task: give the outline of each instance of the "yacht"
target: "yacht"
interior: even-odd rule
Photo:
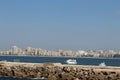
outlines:
[[[102,67],[106,66],[105,62],[103,62],[98,65],[100,66],[104,66]]]
[[[74,59],[69,59],[65,61],[67,62],[65,63],[70,64],[77,64],[77,61]]]

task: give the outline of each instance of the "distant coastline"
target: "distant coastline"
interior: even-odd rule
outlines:
[[[97,58],[102,59],[120,59],[120,51],[117,51],[117,52],[113,50],[61,50],[63,49],[55,50],[49,50],[38,48],[26,47],[28,48],[20,48],[16,46],[12,46],[9,50],[4,51],[0,51],[0,55],[15,56],[31,56],[35,57],[33,56],[38,57],[59,57],[74,58],[95,58],[99,59]]]

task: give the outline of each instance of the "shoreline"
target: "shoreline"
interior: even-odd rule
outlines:
[[[1,68],[0,72],[0,76],[3,77],[7,76],[8,77],[25,78],[41,78],[43,77],[47,79],[48,80],[78,80],[82,79],[83,80],[90,80],[88,79],[93,80],[119,80],[120,78],[120,67],[116,67],[106,66],[103,67],[99,66],[92,66],[76,65],[64,65],[60,63],[39,63],[41,64],[37,63],[28,63],[12,62],[0,62],[0,68]]]
[[[64,56],[35,56],[23,55],[0,55],[1,56],[10,56],[23,57],[42,57],[55,58],[81,58],[84,59],[84,58],[88,59],[86,58],[91,59],[109,59],[120,60],[120,58],[110,58],[98,57],[99,58],[93,57],[76,57]]]

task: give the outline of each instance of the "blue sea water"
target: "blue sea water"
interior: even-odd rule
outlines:
[[[38,79],[30,78],[32,79],[26,78],[19,78],[7,77],[0,77],[0,80],[47,80],[45,79]]]
[[[38,57],[24,56],[0,56],[0,61],[4,60],[13,62],[16,61],[24,62],[31,63],[39,63],[52,62],[56,62],[64,64],[66,64],[66,60],[71,59],[76,59],[76,60],[78,64],[76,65],[98,65],[102,62],[106,62],[104,63],[108,66],[120,66],[120,59],[106,59],[92,58],[76,58],[62,57]]]
[[[119,66],[120,68],[120,59],[106,59],[92,58],[76,58],[62,57],[38,57],[24,56],[0,56],[0,61],[3,61],[4,60],[12,62],[17,61],[31,63],[39,63],[52,62],[56,62],[64,64],[66,64],[66,60],[71,59],[76,59],[76,60],[78,64],[76,65],[94,65],[98,66],[99,64],[103,62],[108,66]],[[19,78],[5,77],[0,77],[0,80],[41,80],[39,79],[25,79]]]

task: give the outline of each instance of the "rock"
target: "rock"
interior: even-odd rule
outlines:
[[[68,72],[72,71],[71,70],[70,67],[63,67],[63,71]]]
[[[26,63],[28,64],[24,63],[18,63],[6,62],[2,63],[4,62],[0,63],[0,76],[8,76],[12,77],[27,78],[39,78],[43,77],[48,79],[49,80],[120,80],[120,68],[118,67],[116,68],[112,67],[108,68],[110,67],[95,67],[91,66],[93,67],[87,66],[88,67],[82,66],[83,67],[79,66],[75,66],[71,65],[63,66],[62,64],[56,63],[52,63],[38,64]]]

